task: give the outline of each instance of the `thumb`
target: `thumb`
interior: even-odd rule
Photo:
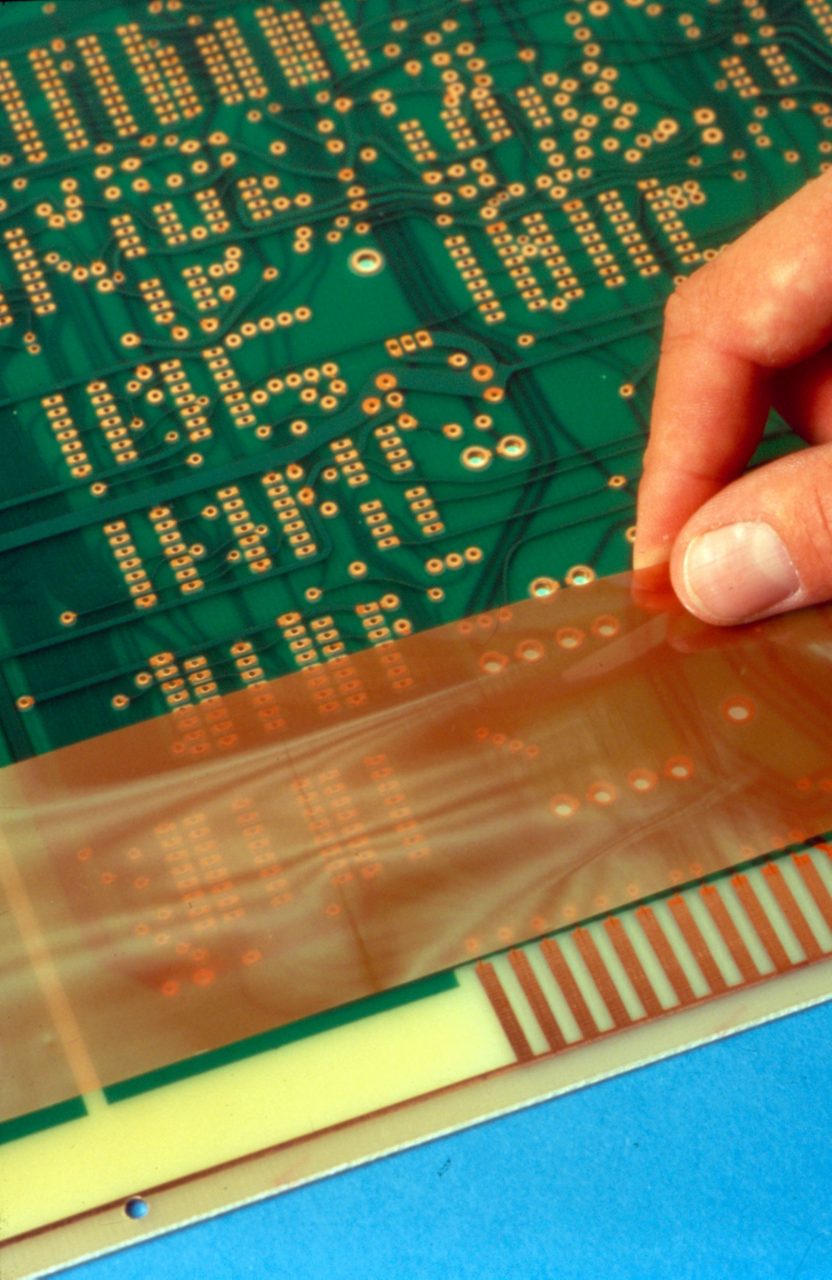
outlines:
[[[706,502],[687,523],[675,541],[671,561],[671,579],[679,599],[693,613],[708,623],[723,625],[743,623],[832,598],[832,444],[824,444],[781,459],[744,475]]]

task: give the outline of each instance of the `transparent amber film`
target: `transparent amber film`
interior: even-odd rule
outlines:
[[[2,1117],[11,1117],[408,982],[832,828],[832,775],[825,690],[832,675],[832,610],[816,609],[730,632],[716,631],[633,589],[628,574],[577,586],[343,658],[17,764],[1,772]]]

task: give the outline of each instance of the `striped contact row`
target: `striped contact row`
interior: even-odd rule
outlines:
[[[812,850],[781,858],[723,880],[686,890],[654,904],[640,906],[477,964],[476,973],[518,1062],[560,1050],[759,982],[832,955],[832,846],[820,845]]]

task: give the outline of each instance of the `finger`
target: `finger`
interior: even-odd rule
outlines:
[[[772,398],[774,406],[791,428],[810,444],[832,443],[832,349],[827,347],[811,357],[774,376],[772,387]]]
[[[634,567],[639,570],[668,561],[674,538],[694,512],[744,469],[760,441],[770,406],[770,387],[762,372],[738,356],[712,349],[697,335],[675,334],[675,324],[669,319],[654,401],[650,441],[645,455],[638,497]]]
[[[635,563],[641,565],[666,559],[675,536],[698,505],[706,501],[745,466],[760,436],[772,394],[771,375],[821,351],[832,339],[832,239],[827,235],[832,208],[832,176],[831,172],[809,184],[729,247],[716,260],[684,282],[669,301],[644,474],[639,493]]]
[[[750,368],[744,361],[727,362],[709,354],[701,365],[701,343],[678,342],[666,351],[656,392],[654,414],[660,415],[666,426],[645,455],[643,487],[650,484],[649,504],[644,497],[638,523],[640,555],[635,559],[638,570],[666,561],[673,537],[695,511],[745,468],[760,441],[770,401],[792,429],[810,444],[832,443],[832,351],[829,347],[768,379],[764,371],[751,368],[751,385],[744,383]],[[716,441],[696,430],[696,423],[708,414],[711,401],[725,399],[724,377],[729,378],[729,412],[723,414],[723,429]],[[683,412],[663,407],[668,395],[682,404]],[[644,554],[644,548],[659,546],[659,554]]]
[[[698,617],[713,624],[737,624],[832,599],[832,444],[826,444],[777,460],[734,481],[703,506],[685,526],[674,546],[670,569],[673,586],[683,604]]]

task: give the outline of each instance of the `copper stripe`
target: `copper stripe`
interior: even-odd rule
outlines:
[[[566,1043],[551,1008],[527,957],[523,952],[515,950],[509,953],[510,963],[527,1000],[551,1049],[556,1050],[564,1048]]]
[[[522,1027],[496,972],[489,962],[482,962],[476,965],[476,972],[518,1061],[528,1061],[534,1056]]]
[[[762,872],[775,899],[804,952],[808,961],[822,958],[823,952],[793,894],[776,864],[772,863],[763,867]]]
[[[783,972],[793,966],[772,924],[762,906],[752,885],[743,874],[732,876],[731,883],[745,911],[771,960],[779,972]]]
[[[808,854],[802,853],[793,855],[793,861],[800,873],[805,884],[822,915],[828,927],[832,930],[832,898],[825,886],[816,867]]]
[[[664,1012],[661,1005],[633,946],[619,918],[611,917],[605,923],[605,928],[619,959],[639,998],[647,1016],[656,1016]]]
[[[540,949],[571,1011],[582,1037],[586,1040],[590,1040],[599,1034],[599,1030],[558,944],[554,938],[547,938],[541,942]]]
[[[632,1020],[628,1013],[590,933],[585,928],[578,928],[572,933],[572,937],[607,1008],[616,1027],[627,1026]]]
[[[678,894],[668,900],[668,905],[678,926],[708,985],[714,994],[722,994],[728,990],[728,986],[685,900]]]
[[[696,997],[677,957],[659,922],[650,907],[637,908],[636,917],[672,986],[681,1005],[695,1003]]]
[[[745,982],[753,982],[761,976],[748,951],[718,891],[712,885],[705,885],[700,890],[700,894],[714,922],[722,936]]]

